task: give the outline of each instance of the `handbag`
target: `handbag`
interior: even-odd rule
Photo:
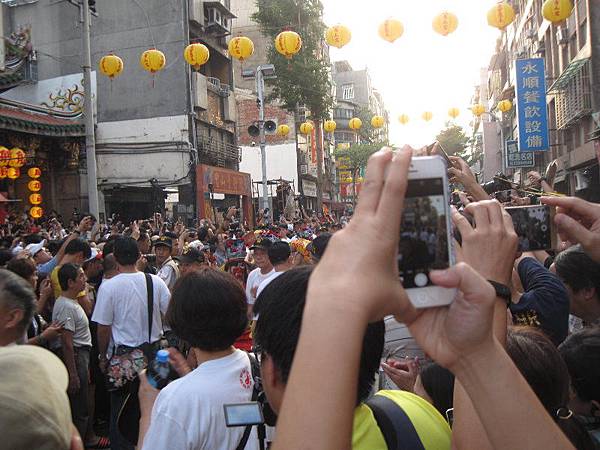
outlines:
[[[107,388],[110,392],[123,388],[136,379],[139,373],[147,367],[149,361],[153,359],[154,355],[158,349],[157,346],[151,343],[151,337],[153,314],[153,285],[151,276],[148,274],[144,274],[146,279],[147,295],[148,325],[148,342],[137,347],[119,346],[115,349],[109,361],[106,374]]]

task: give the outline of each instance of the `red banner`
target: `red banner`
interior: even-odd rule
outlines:
[[[227,169],[203,165],[197,165],[197,183],[203,192],[209,192],[209,185],[212,184],[213,192],[216,193],[251,196],[250,174],[235,171]]]

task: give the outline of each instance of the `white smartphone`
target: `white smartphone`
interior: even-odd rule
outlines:
[[[435,307],[450,304],[456,295],[456,289],[436,286],[430,281],[429,272],[434,269],[446,269],[455,263],[453,248],[450,208],[450,195],[446,164],[440,156],[412,157],[404,205],[398,256],[398,268],[402,283],[413,305],[418,308]]]

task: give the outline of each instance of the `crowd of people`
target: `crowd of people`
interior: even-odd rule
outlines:
[[[462,188],[451,218],[460,239],[455,242],[457,265],[429,273],[437,286],[458,288],[457,297],[449,306],[415,310],[399,280],[397,259],[401,241],[418,232],[436,237],[435,227],[403,229],[401,220],[411,149],[393,152],[385,147],[370,158],[358,206],[349,220],[315,216],[270,222],[264,218],[254,230],[239,221],[235,207],[213,220],[203,219],[193,229],[158,215],[146,220],[102,224],[86,213],[65,221],[55,213],[37,222],[14,214],[1,229],[0,252],[0,420],[4,433],[0,449],[77,449],[81,448],[142,449],[341,449],[517,449],[600,449],[600,205],[572,197],[538,195],[539,203],[557,209],[553,219],[560,237],[555,248],[520,252],[517,234],[505,206],[533,201],[515,190],[503,205],[481,187],[465,162],[452,156],[451,181]],[[226,424],[224,405],[259,401],[265,424],[231,427]],[[169,383],[160,391],[149,383],[146,371],[160,349],[169,349]],[[551,195],[551,185],[533,172],[530,182]]]

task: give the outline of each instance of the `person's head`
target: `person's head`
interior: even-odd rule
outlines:
[[[139,250],[141,254],[147,254],[150,252],[151,246],[151,242],[150,237],[147,233],[143,232],[145,233],[140,233],[140,235],[137,241],[138,247]]]
[[[45,263],[51,260],[52,256],[45,248],[46,240],[40,240],[42,241],[30,243],[24,248],[29,251],[36,265]]]
[[[172,254],[172,239],[166,236],[162,236],[154,242],[154,252],[156,256],[156,261],[158,266],[162,265]]]
[[[81,267],[72,263],[66,263],[59,268],[58,275],[59,284],[63,292],[62,293],[75,295],[85,289],[86,279],[85,273]]]
[[[298,341],[309,278],[312,270],[312,266],[303,266],[286,272],[272,281],[260,294],[253,310],[259,315],[254,332],[255,344],[261,353],[261,375],[266,395],[275,412],[280,408],[295,351]],[[359,373],[357,403],[363,402],[368,396],[374,383],[375,375],[378,371],[383,350],[385,328],[382,321],[368,325],[363,341]]]
[[[568,406],[570,381],[568,369],[556,347],[548,337],[538,329],[530,327],[512,327],[508,330],[506,348],[507,352],[546,410],[552,417],[575,446],[579,449],[594,449],[593,445],[584,429],[574,420]]]
[[[277,233],[279,238],[282,239],[286,238],[289,230],[287,224],[279,224],[277,228]]]
[[[29,325],[34,312],[36,297],[29,283],[24,279],[11,271],[0,269],[0,347],[15,342],[23,336]]]
[[[208,228],[203,226],[198,229],[197,237],[201,242],[205,243],[207,242],[208,234]]]
[[[445,417],[447,411],[453,407],[454,375],[447,369],[434,362],[431,362],[424,365],[421,369],[415,383],[414,392],[429,402]]]
[[[313,262],[316,263],[321,259],[326,249],[330,239],[332,235],[326,232],[322,233],[314,239],[310,245],[310,249]]]
[[[571,395],[569,406],[575,413],[580,415],[600,417],[600,327],[595,326],[573,333],[559,346],[559,351],[569,371],[571,382]]]
[[[136,241],[130,237],[118,237],[114,242],[113,253],[116,261],[119,266],[134,266],[138,260],[140,256]]]
[[[184,275],[190,272],[202,270],[204,268],[208,267],[205,256],[203,252],[196,248],[188,248],[179,258],[179,266],[181,274]]]
[[[269,259],[268,254],[268,249],[272,246],[273,242],[268,238],[261,236],[259,236],[254,243],[251,248],[256,266],[264,272],[268,271],[272,269],[272,265]]]
[[[291,250],[290,245],[286,242],[282,241],[274,242],[270,248],[268,248],[267,253],[270,263],[274,266],[280,265],[288,262],[291,254]]]
[[[65,250],[65,256],[68,261],[76,264],[81,265],[91,256],[91,248],[89,244],[84,240],[80,238],[77,238],[72,240],[66,245]]]
[[[103,279],[109,279],[117,275],[118,271],[117,262],[115,257],[112,253],[105,256],[102,261],[103,275]]]
[[[8,262],[6,268],[12,272],[17,274],[27,281],[34,290],[36,289],[38,277],[35,263],[33,261],[31,258],[14,258]]]
[[[171,239],[171,254],[176,255],[174,254],[178,254],[179,248],[179,242],[177,234],[176,234],[172,232],[168,231],[164,233],[164,237]]]
[[[245,293],[240,283],[232,276],[225,272],[208,269],[194,271],[179,279],[174,286],[166,315],[166,319],[175,334],[194,348],[209,352],[216,352],[228,349],[245,330],[248,323],[246,298]]]
[[[570,313],[587,321],[594,321],[600,317],[600,263],[596,262],[589,257],[578,244],[558,254],[555,259],[553,265],[553,269],[566,286],[570,301]]]

